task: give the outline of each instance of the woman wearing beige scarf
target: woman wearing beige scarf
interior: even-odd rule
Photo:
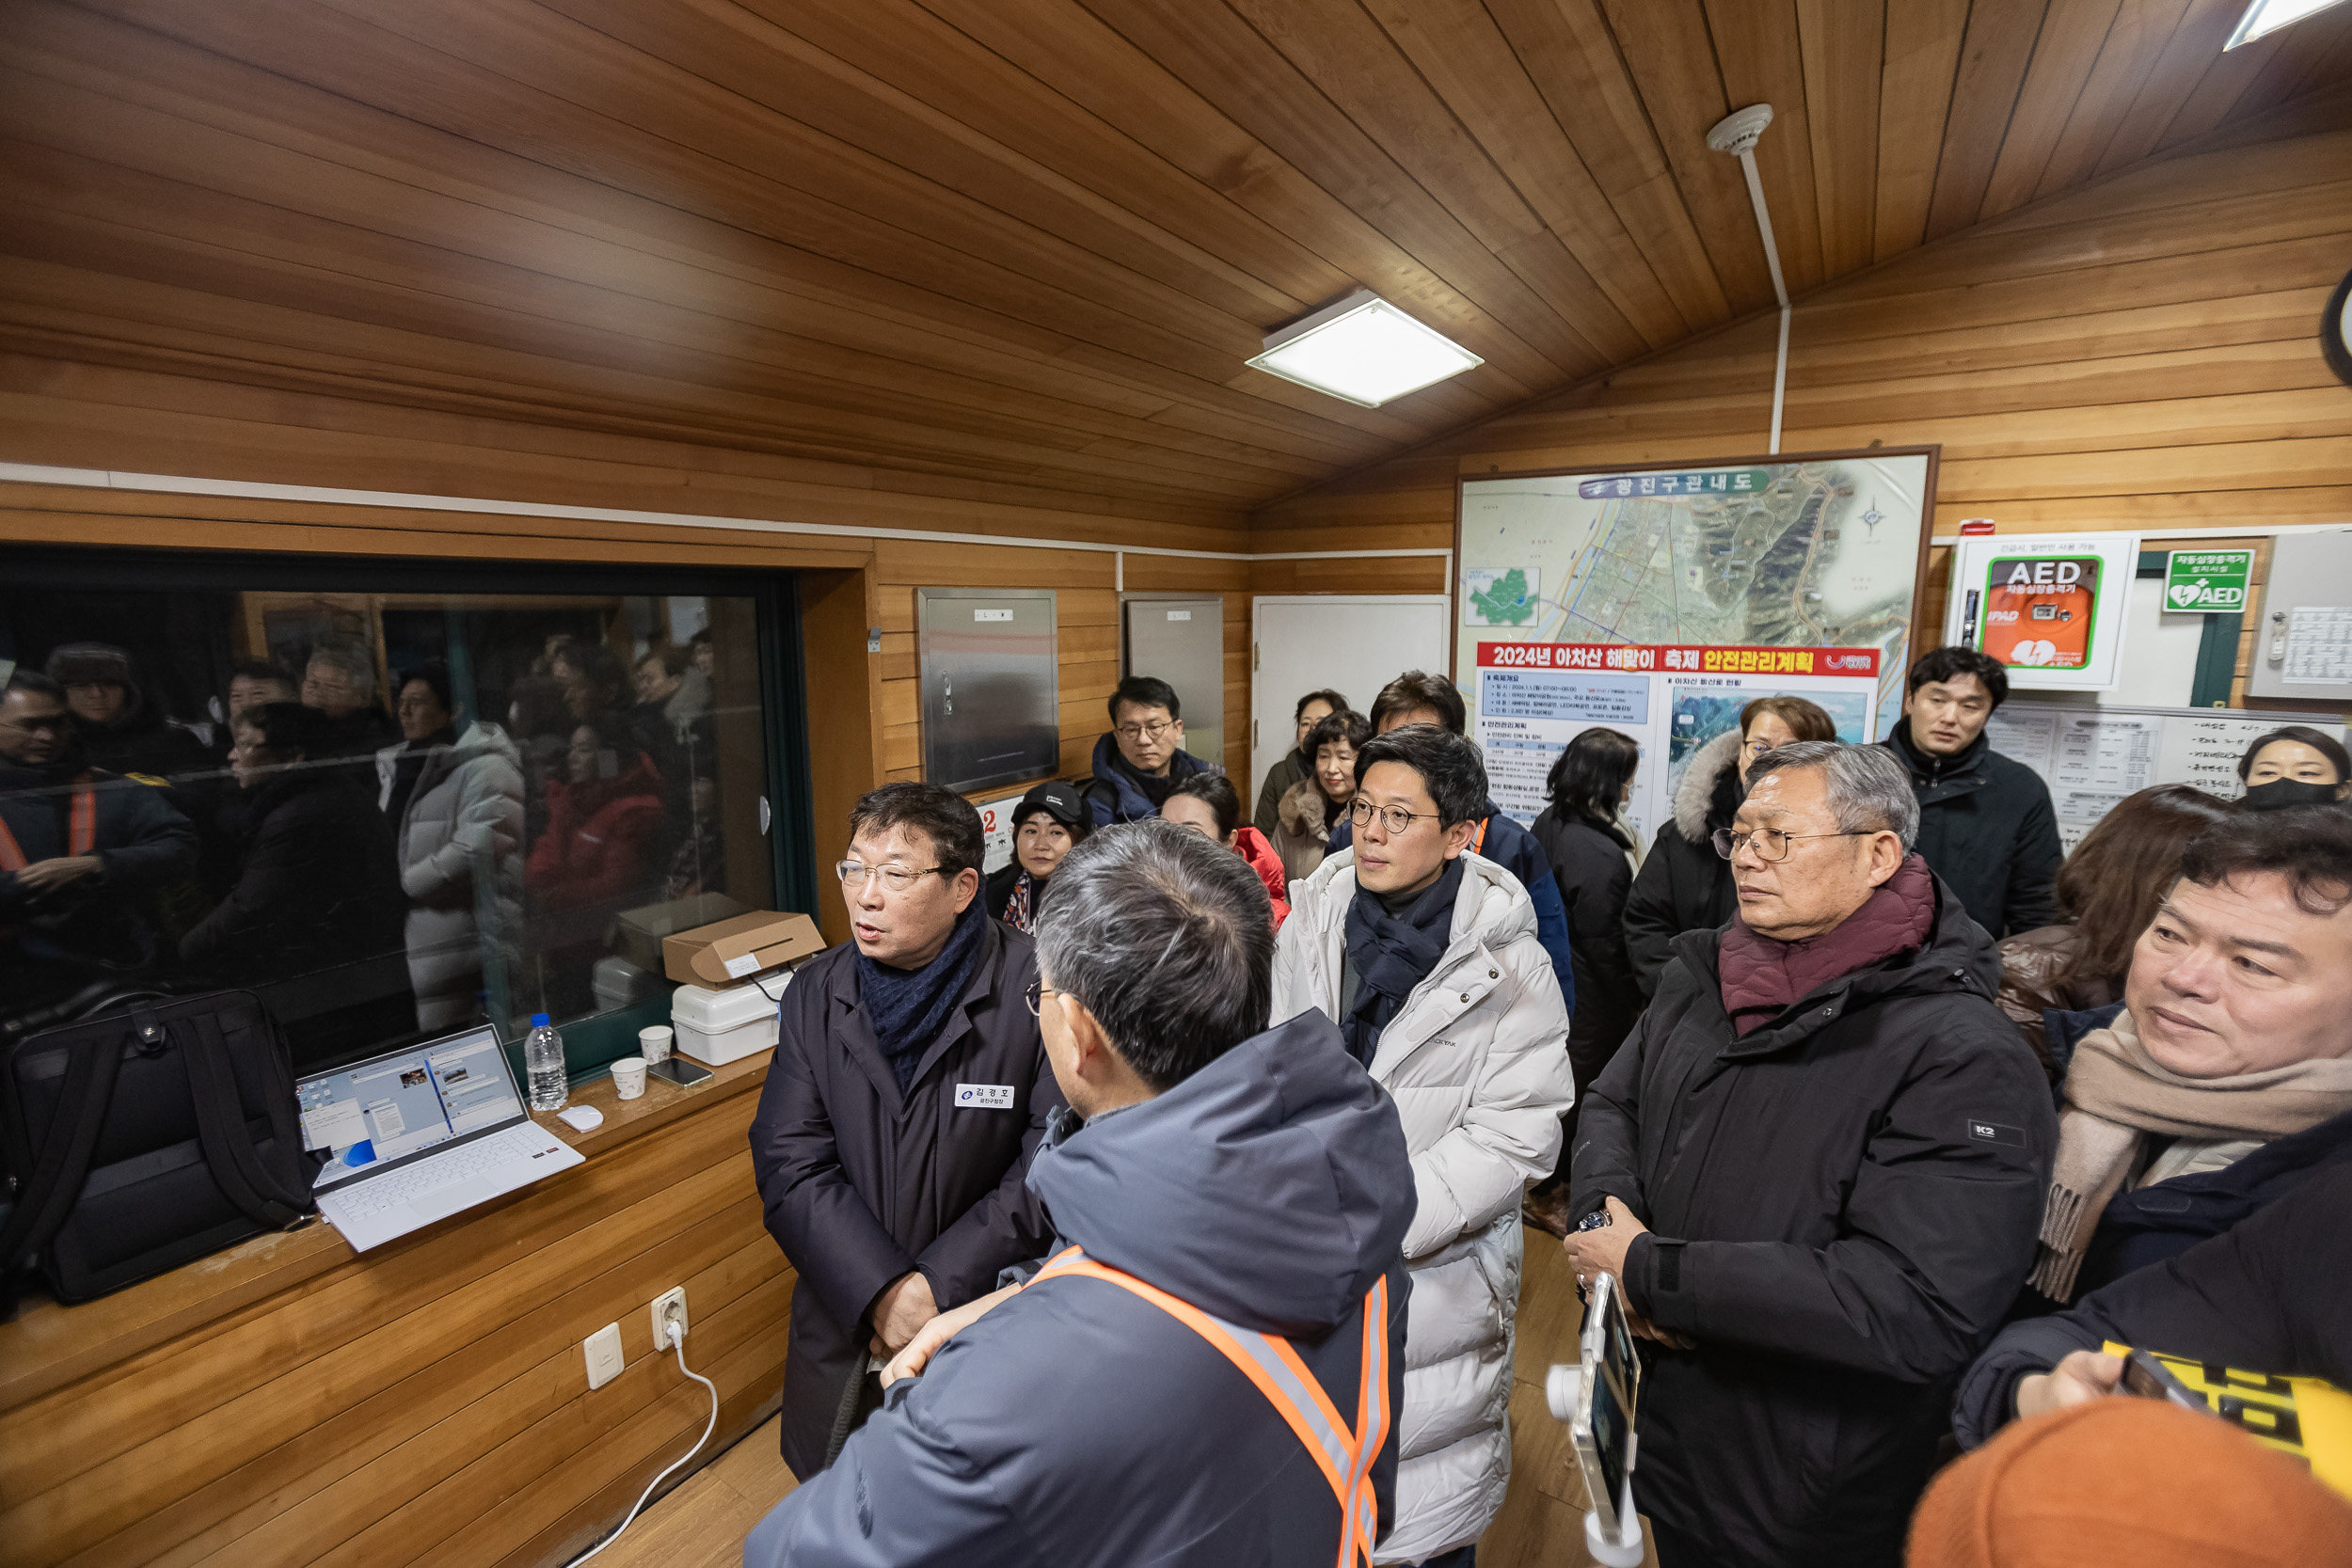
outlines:
[[[2183,874],[2135,948],[2122,1013],[2079,1043],[2065,1078],[2058,1148],[2031,1283],[2043,1296],[2068,1302],[2103,1213],[2121,1191],[2226,1166],[2263,1145],[2352,1111],[2352,815],[2328,806],[2241,816],[2201,834],[2184,856]]]

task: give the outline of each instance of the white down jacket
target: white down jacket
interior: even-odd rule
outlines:
[[[1510,1476],[1506,1414],[1513,1375],[1513,1330],[1521,1270],[1520,1203],[1526,1185],[1552,1171],[1574,1087],[1565,1045],[1569,1019],[1526,891],[1505,868],[1469,852],[1445,953],[1382,1033],[1370,1070],[1395,1101],[1410,1152],[1419,1207],[1403,1246],[1412,1280],[1393,1524],[1375,1554],[1380,1563],[1415,1562],[1476,1540],[1500,1510]],[[1292,912],[1277,939],[1271,1017],[1279,1022],[1313,1007],[1338,1019],[1346,914],[1357,890],[1352,851],[1342,850],[1291,888]]]
[[[411,902],[404,932],[420,1029],[438,1033],[465,1026],[480,1015],[476,996],[485,984],[485,958],[494,953],[513,969],[521,929],[523,807],[519,752],[498,725],[477,721],[453,744],[429,752],[395,832],[402,885]],[[400,747],[378,753],[378,768],[386,796]]]

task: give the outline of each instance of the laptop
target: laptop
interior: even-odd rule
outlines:
[[[320,1211],[359,1253],[584,1162],[581,1155],[532,1119],[494,1028],[485,1026],[297,1080],[296,1094],[306,1149],[330,1151],[314,1185]]]

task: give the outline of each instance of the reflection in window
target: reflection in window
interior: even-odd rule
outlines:
[[[773,864],[759,816],[766,780],[755,599],[723,596],[67,590],[0,586],[0,670],[14,668],[0,716],[0,1028],[84,1015],[101,999],[245,986],[260,992],[305,1063],[330,1061],[493,1020],[511,1040],[540,1009],[564,1022],[659,993],[660,933],[773,903]]]

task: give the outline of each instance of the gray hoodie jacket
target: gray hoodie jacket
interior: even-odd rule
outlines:
[[[1273,1568],[1334,1560],[1342,1520],[1331,1484],[1271,1403],[1224,1356],[1174,1317],[1111,1283],[1079,1277],[1046,1280],[1008,1300],[941,1349],[924,1376],[898,1383],[834,1465],[782,1501],[745,1543],[745,1568],[1127,1566]],[[1393,1105],[1348,1054],[1329,1020],[1310,1013],[1245,1042],[1161,1096],[1085,1127],[1057,1121],[1027,1178],[1050,1210],[1062,1242],[1243,1328],[1287,1337],[1344,1417],[1357,1411],[1362,1298],[1387,1275],[1390,1409],[1399,1404],[1408,1291],[1400,1248],[1415,1205],[1409,1160]],[[1396,1444],[1394,1425],[1372,1472],[1385,1528],[1391,1508]]]

